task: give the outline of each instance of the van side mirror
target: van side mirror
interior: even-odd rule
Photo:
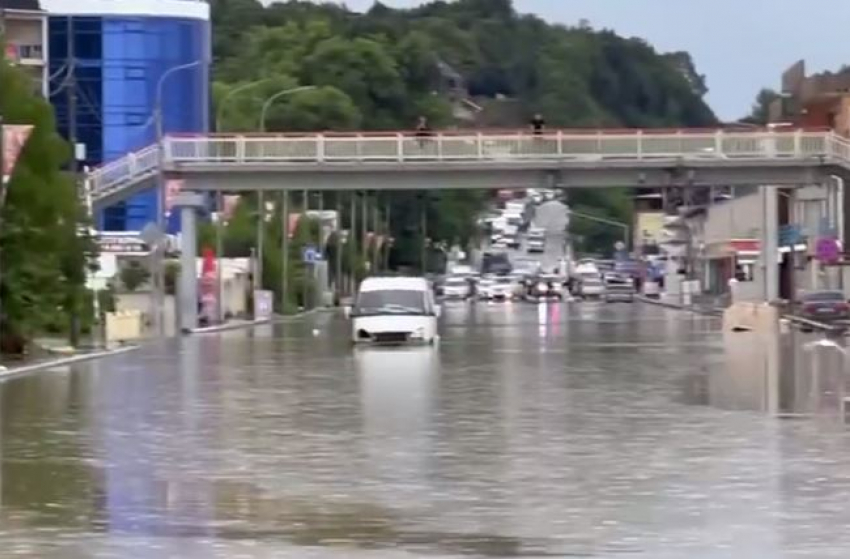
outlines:
[[[435,317],[440,318],[442,313],[441,314],[441,310],[442,310],[440,305],[434,305],[434,313]]]
[[[345,318],[347,319],[351,318],[352,310],[352,306],[348,305],[344,305],[346,306],[343,306],[343,310]]]

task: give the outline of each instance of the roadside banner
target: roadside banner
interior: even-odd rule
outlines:
[[[225,224],[232,218],[239,203],[240,199],[240,195],[223,195],[222,198],[222,218]]]
[[[6,184],[9,180],[24,146],[29,138],[33,128],[33,125],[10,125],[4,124],[2,127],[2,158],[2,184]]]
[[[205,247],[202,251],[202,260],[200,290],[200,299],[201,315],[211,323],[217,321],[219,299],[217,279],[218,272],[215,252],[210,247]]]

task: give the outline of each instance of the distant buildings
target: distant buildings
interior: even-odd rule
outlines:
[[[46,96],[48,79],[47,68],[47,15],[41,8],[38,0],[0,0],[0,26],[4,27],[0,32],[4,39],[3,50],[3,55],[7,61],[19,66],[32,77],[34,90]]]
[[[154,115],[158,91],[162,92],[162,125],[165,133],[190,133],[208,131],[210,102],[209,65],[211,58],[210,6],[204,0],[147,0],[143,2],[108,0],[0,0],[6,26],[5,57],[32,74],[35,87],[53,104],[60,134],[77,144],[80,165],[96,166],[151,144],[156,141]],[[136,195],[103,211],[97,218],[98,229],[112,231],[138,231],[157,218],[158,196],[151,190]],[[190,68],[172,71],[179,66],[198,63]],[[172,232],[178,226],[176,216],[171,225]]]

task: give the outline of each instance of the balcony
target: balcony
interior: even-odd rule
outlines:
[[[42,65],[45,63],[43,48],[42,44],[31,44],[11,43],[6,45],[5,50],[6,57],[11,63],[25,66]]]

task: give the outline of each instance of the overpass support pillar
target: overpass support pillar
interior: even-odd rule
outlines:
[[[779,298],[779,225],[778,206],[779,186],[761,186],[761,191],[763,203],[762,255],[762,264],[764,272],[765,289],[764,293],[766,302],[770,302]]]
[[[180,332],[187,332],[198,327],[198,292],[197,269],[197,214],[199,210],[205,207],[205,199],[203,195],[195,192],[181,192],[174,200],[174,207],[179,208],[181,224],[181,244],[179,298],[179,308]]]

